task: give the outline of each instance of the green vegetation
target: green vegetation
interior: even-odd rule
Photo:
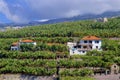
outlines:
[[[84,21],[70,22],[58,23],[60,24],[44,25],[32,27],[29,27],[18,30],[10,31],[12,30],[7,31],[3,33],[4,32],[0,32],[0,38],[19,38],[23,37],[21,38],[32,37],[82,37],[86,35],[94,35],[102,37],[120,37],[120,27],[119,29],[120,23],[119,24],[120,20],[119,18],[115,18],[113,19],[109,19],[109,21],[105,23],[100,22],[88,21]]]
[[[44,51],[30,52],[26,52],[12,51],[8,51],[10,52],[5,51],[1,51],[0,54],[0,58],[6,58],[19,59],[55,59],[56,58],[56,54],[51,52]]]
[[[45,60],[35,59],[37,60],[29,59],[25,59],[21,60],[17,59],[0,59],[0,66],[1,70],[0,68],[0,73],[21,73],[26,74],[41,75],[50,75],[48,76],[55,74],[56,72],[56,67],[55,69],[56,65],[56,61],[54,60]]]
[[[95,68],[96,67],[109,68],[111,64],[115,63],[119,65],[120,65],[120,40],[111,40],[108,38],[120,38],[120,20],[119,18],[115,18],[113,19],[109,19],[109,21],[105,23],[99,22],[95,22],[91,20],[86,21],[68,22],[60,23],[56,24],[44,25],[31,27],[27,27],[22,29],[16,30],[8,30],[4,32],[0,32],[0,73],[18,73],[36,75],[47,76],[45,75],[50,76],[58,73],[60,77],[61,80],[95,80],[89,77],[89,76],[94,73],[94,70],[87,69],[84,67],[91,67]],[[88,36],[89,35],[93,35],[98,36],[102,38],[102,48],[103,50],[99,52],[97,51],[90,51],[85,55],[84,56],[80,55],[69,56],[68,49],[67,45],[66,47],[67,42],[71,42],[78,41],[84,36]],[[37,42],[37,46],[27,45],[21,45],[21,50],[19,51],[10,51],[10,47],[13,42],[17,42],[21,39],[30,39]],[[59,66],[60,70],[58,71],[57,69]],[[59,57],[60,59],[56,58]]]
[[[60,75],[63,76],[88,76],[92,74],[93,74],[92,70],[86,69],[77,69],[73,70],[67,69],[62,69],[64,70],[60,70]]]
[[[74,76],[76,77],[66,76],[65,77],[61,77],[60,80],[96,80],[90,77],[80,77],[76,76],[78,77]]]

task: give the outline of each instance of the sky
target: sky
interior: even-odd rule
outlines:
[[[0,23],[8,23],[12,22],[17,23],[26,23],[30,21],[43,20],[57,18],[70,17],[74,16],[81,15],[89,13],[100,14],[107,11],[119,11],[120,9],[120,0],[0,0]]]

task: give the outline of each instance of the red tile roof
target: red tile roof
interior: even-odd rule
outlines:
[[[17,46],[18,44],[18,42],[14,42],[13,44],[12,42],[12,46]]]
[[[100,40],[102,39],[95,36],[86,36],[81,39],[83,40]]]
[[[35,42],[32,40],[23,40],[20,42]]]

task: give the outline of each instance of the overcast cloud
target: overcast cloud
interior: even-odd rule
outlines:
[[[99,14],[104,12],[107,11],[115,11],[120,10],[120,0],[10,0],[8,3],[8,0],[0,0],[0,14],[3,14],[10,20],[17,23],[25,22],[33,20],[49,19],[54,18],[69,17],[73,16],[80,15],[84,14],[89,13]],[[13,1],[15,2],[12,2]]]

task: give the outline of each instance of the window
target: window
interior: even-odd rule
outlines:
[[[78,48],[81,48],[81,45],[78,45]]]
[[[74,48],[77,48],[77,46],[74,46]]]
[[[85,51],[82,52],[85,53]]]
[[[99,43],[99,41],[95,41],[95,43]]]
[[[15,50],[18,50],[18,48],[15,48]]]
[[[92,43],[92,41],[89,41],[89,43]]]
[[[91,50],[92,48],[92,46],[88,46],[90,47]]]
[[[84,49],[88,48],[86,47],[88,46],[83,46]]]
[[[113,67],[116,68],[116,66]]]
[[[84,43],[87,43],[87,41],[84,41]]]
[[[98,49],[98,46],[96,46],[96,49]]]

